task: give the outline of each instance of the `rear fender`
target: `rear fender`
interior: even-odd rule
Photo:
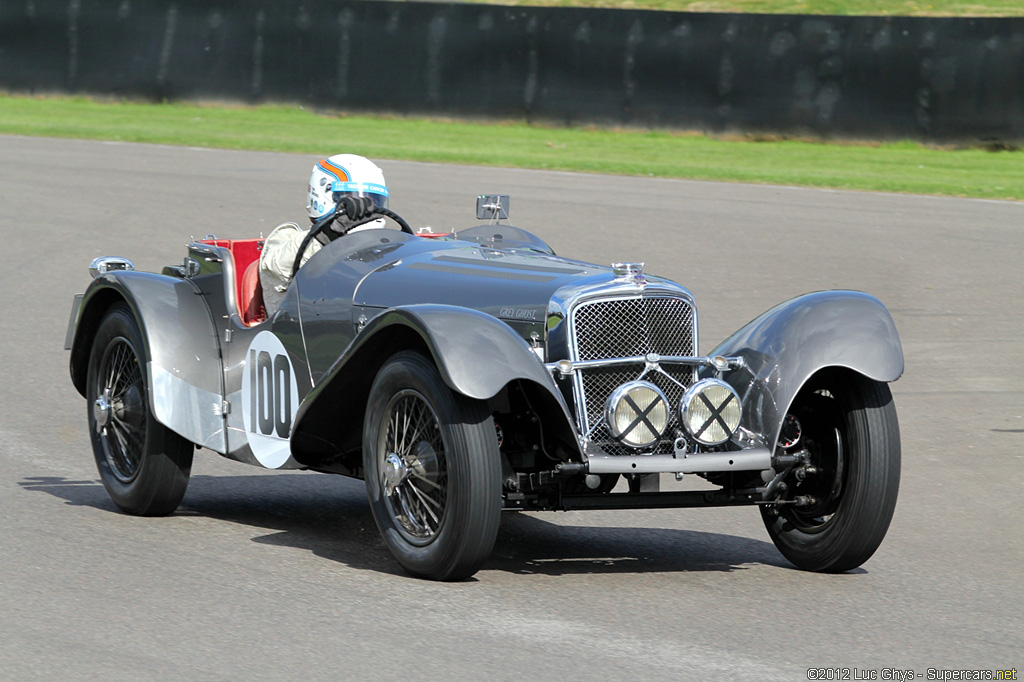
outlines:
[[[453,390],[473,399],[486,400],[493,398],[514,381],[523,381],[530,393],[541,396],[544,414],[540,414],[545,432],[564,446],[577,458],[582,458],[571,413],[553,379],[526,342],[502,321],[481,312],[454,306],[424,304],[392,308],[373,318],[345,352],[332,366],[299,407],[292,434],[292,455],[303,464],[314,465],[317,458],[329,456],[329,450],[352,450],[360,446],[365,405],[373,379],[386,360],[399,350],[418,349],[432,358],[446,384]]]
[[[777,443],[783,419],[799,391],[812,376],[823,369],[833,367],[848,368],[876,381],[889,382],[897,380],[904,371],[904,360],[901,343],[891,315],[881,302],[867,294],[850,291],[829,291],[804,295],[783,303],[767,311],[739,330],[712,351],[710,355],[739,356],[744,359],[744,367],[726,373],[723,378],[735,388],[743,400],[742,426],[764,438],[764,444],[772,448]]]
[[[78,316],[71,347],[70,372],[75,388],[85,397],[88,365],[94,336],[108,308],[119,300],[127,303],[140,327],[144,344],[143,353],[148,377],[150,409],[157,421],[188,440],[221,453],[226,452],[223,407],[223,375],[219,341],[206,302],[190,280],[136,271],[118,271],[104,274],[93,280],[85,292]]]

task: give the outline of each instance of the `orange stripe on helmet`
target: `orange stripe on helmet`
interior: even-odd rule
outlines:
[[[349,178],[346,172],[341,168],[333,164],[326,158],[319,162],[319,165],[324,169],[333,173],[335,173],[340,181],[345,182],[349,181]]]

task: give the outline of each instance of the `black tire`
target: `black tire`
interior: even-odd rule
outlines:
[[[379,371],[370,391],[363,431],[363,460],[365,481],[373,515],[385,543],[400,565],[412,575],[435,580],[462,580],[474,574],[491,553],[497,533],[502,505],[500,456],[493,420],[483,401],[473,400],[452,391],[444,382],[434,364],[418,353],[406,351],[394,355]]]
[[[193,455],[193,445],[155,420],[150,409],[142,336],[137,322],[128,306],[119,302],[108,310],[96,333],[90,355],[87,379],[87,406],[89,430],[98,470],[107,492],[118,507],[129,514],[151,516],[169,515],[178,507],[187,487]]]
[[[811,463],[817,471],[801,480],[790,474],[783,500],[802,495],[811,495],[816,502],[808,507],[773,505],[761,508],[765,525],[774,543],[786,558],[801,569],[833,573],[847,571],[859,566],[872,556],[883,540],[893,515],[898,495],[901,462],[900,439],[897,415],[888,386],[849,371],[835,371],[818,377],[798,395],[790,411],[802,427],[801,442],[791,450],[806,448],[811,454]]]

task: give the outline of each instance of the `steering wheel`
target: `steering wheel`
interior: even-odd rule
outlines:
[[[403,232],[414,235],[414,230],[400,215],[386,208],[375,206],[370,199],[365,197],[343,196],[338,201],[335,210],[315,222],[301,243],[293,263],[291,275],[293,279],[302,264],[302,257],[312,239],[324,233],[329,241],[346,234],[353,228],[381,217],[390,218],[398,224]],[[335,232],[333,236],[328,232]]]

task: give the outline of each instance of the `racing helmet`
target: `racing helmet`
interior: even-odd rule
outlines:
[[[311,220],[316,221],[334,210],[339,196],[350,195],[370,198],[376,207],[387,208],[388,202],[388,191],[382,170],[367,158],[351,154],[337,154],[319,161],[313,168],[308,188],[307,211]]]

